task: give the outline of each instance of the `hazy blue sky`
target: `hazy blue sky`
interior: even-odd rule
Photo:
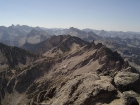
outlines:
[[[52,28],[56,27],[59,28],[63,28],[76,27],[81,29],[85,28],[100,29],[108,30],[129,31],[139,31],[140,33],[140,0],[0,0],[0,25],[8,26],[12,24],[16,24],[34,26],[39,26],[48,28]]]

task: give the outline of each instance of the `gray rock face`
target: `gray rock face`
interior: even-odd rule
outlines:
[[[119,73],[115,76],[114,81],[117,86],[120,90],[125,91],[123,90],[135,89],[135,85],[139,80],[139,74],[130,72],[117,72]]]
[[[84,105],[95,104],[99,99],[104,101],[111,98],[115,95],[115,91],[116,89],[110,82],[111,80],[112,79],[106,76],[101,77],[99,76],[95,73],[85,73],[85,74],[74,76],[67,80],[64,80],[60,85],[55,87],[46,92],[45,91],[40,94],[39,95],[37,100],[38,102],[36,103],[41,103],[42,98],[43,98],[48,105],[71,105]],[[41,96],[45,96],[43,97]]]
[[[139,105],[139,104],[136,98],[135,97],[139,96],[133,91],[126,91],[122,93],[123,103],[123,105]]]
[[[139,104],[136,98],[140,97],[139,96],[138,94],[133,91],[129,90],[131,91],[125,91],[122,93],[123,105],[139,105]]]
[[[135,97],[126,97],[124,100],[124,101],[123,105],[139,105],[139,104]]]
[[[124,91],[122,94],[122,98],[133,97],[138,97],[139,95],[135,92],[131,90],[127,91]]]
[[[118,86],[121,85],[125,86],[131,83],[133,83],[139,79],[139,74],[130,72],[120,72],[115,76],[115,80],[114,80],[116,85]]]

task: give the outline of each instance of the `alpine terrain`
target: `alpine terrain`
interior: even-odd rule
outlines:
[[[45,40],[40,41],[33,38],[32,35],[37,37],[37,31],[33,30],[25,37],[29,37],[34,40],[38,41],[38,43],[33,43],[29,38],[28,43],[26,43],[20,48],[10,46],[0,43],[0,105],[139,105],[140,101],[140,78],[139,71],[130,65],[128,61],[124,60],[118,52],[110,49],[101,43],[96,42],[100,39],[101,40],[105,39],[97,35],[92,32],[82,32],[88,36],[84,37],[86,35],[83,35],[82,39],[75,35],[71,36],[71,32],[67,31],[67,35],[63,35],[53,36],[49,37]],[[78,31],[78,29],[71,28],[70,30]],[[76,33],[80,33],[76,35],[81,35],[80,31]],[[91,41],[86,42],[89,38]],[[95,39],[96,43],[92,40]]]

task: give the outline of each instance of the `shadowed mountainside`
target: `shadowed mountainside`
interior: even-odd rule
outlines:
[[[8,46],[2,43],[0,43],[0,59],[1,57],[0,62],[1,67],[0,70],[2,69],[3,70],[9,68],[9,69],[12,68],[20,68],[20,66],[25,66],[23,65],[27,66],[28,65],[35,60],[38,59],[39,55],[38,54],[34,54],[30,52],[23,49],[17,48],[19,47]]]

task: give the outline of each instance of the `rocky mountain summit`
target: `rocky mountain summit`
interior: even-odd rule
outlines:
[[[129,65],[129,63],[122,58],[120,54],[115,51],[114,52],[105,46],[100,43],[96,44],[93,41],[89,43],[84,41],[78,37],[67,35],[61,35],[59,36],[54,36],[41,43],[33,45],[32,50],[34,52],[42,54],[42,56],[35,60],[26,69],[22,69],[19,73],[11,73],[10,75],[6,72],[2,72],[0,76],[0,84],[1,82],[0,88],[1,94],[0,100],[1,105],[139,105],[140,99],[140,77],[138,71]]]

